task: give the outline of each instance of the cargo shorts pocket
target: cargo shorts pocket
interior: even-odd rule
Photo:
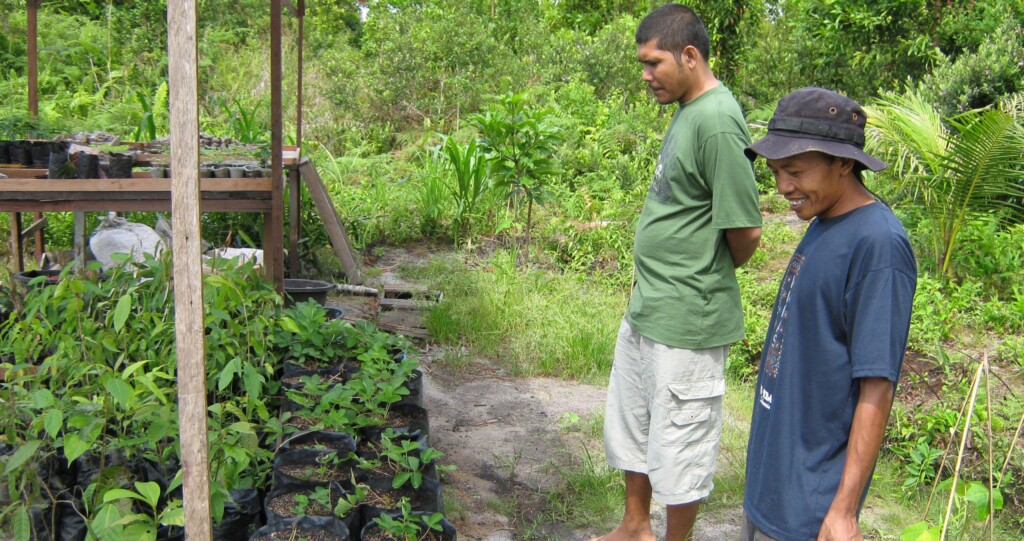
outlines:
[[[683,445],[703,441],[712,437],[716,437],[720,430],[721,408],[721,400],[725,390],[725,380],[723,378],[701,381],[668,385],[673,402],[665,435],[665,444]]]

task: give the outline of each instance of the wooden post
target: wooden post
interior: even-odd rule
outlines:
[[[267,274],[279,292],[283,293],[284,276],[283,253],[283,228],[284,218],[282,153],[283,149],[282,130],[282,51],[281,42],[282,0],[271,0],[271,15],[270,20],[271,46],[271,151],[272,187],[271,212],[264,214],[264,262],[267,267]]]
[[[296,111],[296,144],[299,157],[302,153],[302,135],[303,113],[303,52],[304,32],[305,0],[298,0],[298,11],[297,15],[298,21],[297,54]]]
[[[178,391],[185,520],[185,536],[191,541],[210,541],[212,537],[208,451],[204,327],[202,296],[198,120],[197,31],[197,0],[167,0],[171,143],[173,256]]]
[[[299,172],[296,167],[290,167],[288,174],[289,198],[289,250],[288,265],[289,275],[293,278],[298,277],[299,265],[298,247],[301,234],[301,191],[302,187],[300,181]]]
[[[38,68],[37,17],[39,0],[28,0],[27,5],[27,36],[28,106],[29,113],[34,118],[38,116]]]
[[[13,211],[10,215],[10,222],[11,236],[10,234],[11,258],[13,270],[16,273],[24,271],[23,252],[21,236],[22,234],[22,225],[21,214]]]

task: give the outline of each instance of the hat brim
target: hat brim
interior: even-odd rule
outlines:
[[[799,134],[788,135],[777,131],[770,131],[767,135],[744,149],[746,155],[752,162],[759,155],[766,158],[775,160],[789,157],[806,152],[815,151],[839,157],[849,158],[859,162],[871,171],[880,171],[886,168],[888,164],[866,153],[855,145],[836,141],[812,138]]]

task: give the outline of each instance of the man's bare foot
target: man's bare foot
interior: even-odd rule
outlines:
[[[656,541],[656,537],[648,524],[644,527],[629,528],[625,525],[621,524],[619,526],[604,536],[593,538],[588,541]]]

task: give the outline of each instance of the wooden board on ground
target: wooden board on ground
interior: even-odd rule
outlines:
[[[378,296],[335,294],[329,296],[327,306],[341,308],[344,312],[343,318],[348,321],[370,321],[382,330],[395,334],[400,334],[412,339],[427,340],[431,338],[424,321],[424,310],[441,298],[440,292],[416,286],[396,285],[391,284],[378,289]]]

